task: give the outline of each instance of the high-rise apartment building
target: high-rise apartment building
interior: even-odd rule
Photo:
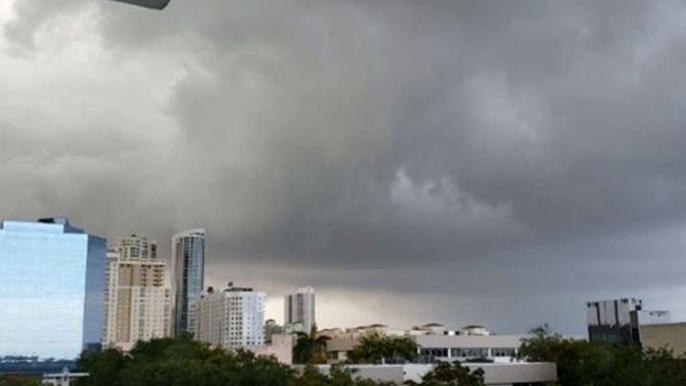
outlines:
[[[138,341],[142,341],[170,336],[171,300],[171,290],[166,282],[166,261],[157,258],[157,247],[156,243],[143,237],[133,235],[118,240],[115,246],[107,254],[108,263],[106,279],[108,285],[105,293],[106,315],[106,325],[103,342],[107,346],[116,347],[128,352]]]
[[[194,229],[179,233],[172,238],[172,280],[173,302],[173,332],[176,336],[190,331],[189,324],[189,316],[190,308],[194,302],[200,299],[204,288],[205,230],[201,229]]]
[[[0,372],[4,371],[7,357],[32,357],[31,362],[52,358],[58,360],[74,360],[86,349],[96,349],[100,346],[103,328],[106,253],[106,240],[74,227],[64,218],[50,218],[32,222],[4,221],[0,230]],[[23,371],[14,367],[14,371]]]
[[[241,288],[231,286],[218,292],[211,289],[198,301],[193,304],[191,330],[196,340],[210,344],[214,346],[229,349],[247,348],[264,344],[264,311],[266,294],[262,292],[257,292],[250,288]]]
[[[285,314],[284,323],[287,328],[292,331],[299,330],[308,334],[316,323],[315,312],[315,290],[311,287],[305,287],[297,290],[295,294],[290,294],[285,297]]]

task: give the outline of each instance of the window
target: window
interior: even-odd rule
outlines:
[[[458,358],[481,358],[488,357],[488,348],[452,348],[451,351],[451,356]]]
[[[448,349],[446,348],[423,348],[420,352],[420,356],[430,357],[447,358],[448,356]]]
[[[495,357],[514,357],[516,354],[516,350],[513,348],[493,348],[492,351],[492,356]]]

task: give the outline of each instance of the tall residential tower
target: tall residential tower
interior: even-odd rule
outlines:
[[[139,341],[144,341],[170,336],[171,298],[171,290],[166,283],[166,262],[157,258],[157,247],[156,243],[143,237],[133,235],[119,240],[112,250],[108,251],[107,288],[105,295],[106,311],[106,327],[104,335],[104,344],[128,351]]]
[[[174,300],[173,311],[173,333],[177,336],[190,331],[189,314],[193,303],[201,298],[204,286],[205,229],[193,229],[176,234],[172,240],[172,283]]]
[[[285,316],[284,323],[287,329],[293,331],[299,331],[309,333],[316,323],[315,314],[315,290],[311,287],[305,287],[297,290],[295,294],[290,294],[285,297]]]

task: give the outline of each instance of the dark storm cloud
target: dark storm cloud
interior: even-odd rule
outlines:
[[[681,233],[686,215],[686,109],[686,74],[686,6],[683,2],[607,1],[450,2],[446,1],[176,1],[162,14],[119,5],[71,0],[58,7],[47,0],[13,1],[14,17],[5,23],[7,62],[31,63],[37,72],[58,79],[47,93],[57,98],[74,86],[65,80],[77,75],[65,63],[52,75],[39,64],[76,57],[72,68],[89,63],[82,51],[94,50],[91,72],[65,99],[42,98],[34,106],[28,91],[22,104],[0,96],[0,158],[27,167],[1,167],[3,181],[13,181],[0,208],[14,216],[61,210],[112,237],[133,227],[166,241],[174,229],[202,225],[211,231],[210,277],[215,280],[241,276],[277,291],[309,283],[342,297],[369,292],[381,300],[406,293],[418,297],[402,311],[382,310],[377,316],[412,321],[425,310],[450,323],[479,320],[505,330],[521,329],[548,319],[568,330],[578,330],[585,298],[676,290],[686,264],[681,261]],[[73,52],[65,35],[92,34]],[[78,162],[59,169],[53,159],[78,158]],[[81,119],[63,115],[59,108],[73,108]],[[511,316],[515,300],[526,314]]]

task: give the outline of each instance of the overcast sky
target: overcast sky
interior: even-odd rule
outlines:
[[[0,0],[0,218],[28,220],[47,215],[67,215],[75,225],[110,238],[134,232],[158,239],[166,256],[173,233],[194,226],[208,230],[207,283],[218,285],[230,280],[269,292],[268,315],[282,320],[282,294],[299,286],[312,285],[318,290],[318,315],[321,326],[348,326],[379,321],[399,328],[436,320],[454,328],[478,322],[500,332],[522,332],[547,321],[560,332],[582,334],[587,300],[624,296],[643,297],[649,308],[668,308],[676,321],[686,318],[686,2],[667,0],[543,1],[369,0],[174,0],[164,13],[101,0]]]

